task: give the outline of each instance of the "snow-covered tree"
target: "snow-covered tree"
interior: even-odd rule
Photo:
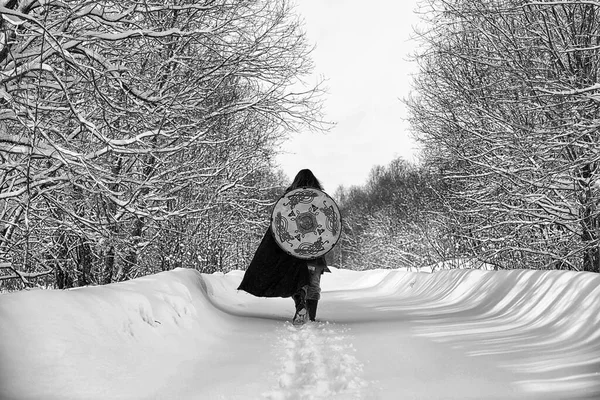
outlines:
[[[486,0],[430,0],[424,7],[428,27],[421,33],[422,49],[416,57],[420,64],[420,73],[415,82],[415,96],[409,101],[414,129],[425,145],[429,161],[444,174],[455,194],[448,202],[458,242],[471,254],[503,267],[569,268],[600,271],[598,196],[599,125],[598,70],[600,63],[600,4],[595,2],[566,1]]]
[[[235,218],[242,225],[264,200],[257,184],[272,184],[256,178],[270,174],[275,144],[299,126],[319,127],[318,86],[301,93],[290,88],[311,69],[310,48],[288,0],[146,1],[133,0],[98,2],[82,0],[68,1],[4,1],[0,7],[0,188],[0,261],[13,270],[7,276],[18,276],[26,281],[25,273],[54,272],[82,284],[124,279],[137,274],[147,248],[167,242],[163,228],[177,218],[199,220],[210,212],[217,216],[224,209],[238,209],[236,216],[227,211],[217,221]]]

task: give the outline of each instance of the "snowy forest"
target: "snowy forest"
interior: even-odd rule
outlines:
[[[0,3],[0,287],[8,291],[36,285],[59,288],[112,283],[182,266],[209,273],[245,268],[267,226],[272,205],[290,181],[273,160],[282,141],[307,129],[327,130],[322,112],[321,85],[298,91],[300,81],[312,71],[311,46],[292,4],[285,0],[184,0],[156,1],[124,0],[120,2],[5,0]],[[422,26],[414,32],[421,44],[414,58],[419,67],[411,95],[406,98],[413,134],[421,146],[420,160],[415,165],[401,159],[373,168],[365,186],[340,187],[331,193],[341,208],[344,232],[341,241],[328,256],[331,266],[353,269],[416,267],[469,259],[500,269],[533,268],[600,272],[600,222],[597,208],[600,192],[600,126],[598,69],[600,61],[600,1],[427,0],[421,4]]]
[[[279,141],[299,129],[320,128],[319,87],[299,93],[290,87],[311,69],[310,47],[287,1],[168,1],[71,2],[2,1],[2,34],[0,45],[0,163],[0,262],[3,284],[22,286],[41,281],[62,288],[119,281],[184,265],[204,271],[230,268],[248,257],[272,201],[284,180],[274,167],[272,157]]]
[[[499,269],[534,268],[600,272],[600,224],[598,210],[600,190],[599,160],[600,154],[600,104],[598,76],[600,60],[600,1],[429,0],[425,2],[421,11],[427,27],[417,33],[422,46],[414,58],[420,67],[412,95],[406,100],[411,112],[411,124],[423,150],[421,165],[411,166],[399,160],[386,167],[375,168],[367,186],[339,192],[348,225],[345,238],[349,264],[384,267],[393,263],[405,266],[417,266],[447,260],[476,260]]]

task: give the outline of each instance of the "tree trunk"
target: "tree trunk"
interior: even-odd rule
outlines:
[[[125,258],[119,275],[119,281],[129,280],[132,269],[137,266],[138,260],[138,245],[141,239],[142,231],[144,224],[142,219],[138,218],[134,223],[134,227],[131,232],[131,245]]]
[[[104,259],[103,273],[101,278],[103,284],[108,284],[112,283],[115,276],[115,245],[110,244],[106,252]],[[111,235],[116,236],[119,230],[118,224],[115,218],[117,207],[115,203],[112,200],[106,199],[106,215],[108,226],[108,231]],[[122,156],[116,156],[116,157],[111,168],[111,176],[113,180],[108,186],[109,190],[114,193],[118,192],[119,188],[119,178],[121,173],[123,161]],[[112,244],[113,238],[109,238]]]
[[[81,237],[81,243],[76,247],[77,255],[77,266],[78,286],[86,286],[92,284],[92,279],[91,272],[92,270],[93,256],[90,245]]]
[[[580,203],[581,226],[582,230],[581,238],[584,244],[583,265],[583,271],[600,272],[600,250],[598,240],[600,235],[598,235],[600,224],[595,206],[597,199],[590,184],[594,173],[594,165],[587,164],[581,169],[579,185],[581,190]]]
[[[111,245],[106,252],[104,259],[104,268],[103,273],[101,279],[103,284],[108,284],[112,283],[113,279],[115,264],[115,248]]]

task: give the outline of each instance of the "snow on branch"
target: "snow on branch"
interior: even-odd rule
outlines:
[[[590,92],[600,90],[600,82],[595,84],[584,88],[577,88],[568,90],[556,91],[549,90],[545,88],[541,87],[535,87],[534,89],[543,93],[554,95],[569,96],[573,96]]]
[[[9,269],[14,273],[7,275],[0,275],[0,281],[2,280],[17,279],[21,279],[25,284],[29,284],[29,279],[32,279],[51,274],[54,271],[51,269],[45,271],[37,272],[23,272],[14,267],[9,263],[0,263],[0,269]]]
[[[95,32],[90,31],[82,33],[81,36],[91,38],[112,41],[124,40],[125,39],[140,37],[161,38],[171,36],[180,36],[182,37],[200,34],[206,34],[213,31],[209,29],[199,29],[187,31],[176,28],[172,28],[164,31],[157,31],[149,29],[139,29],[113,33]]]
[[[561,0],[559,1],[532,1],[524,3],[520,8],[524,8],[530,6],[557,6],[572,5],[570,4],[577,5],[590,5],[600,7],[600,2],[596,1],[584,0]]]

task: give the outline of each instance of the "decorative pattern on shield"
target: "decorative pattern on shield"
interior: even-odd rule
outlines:
[[[338,241],[341,235],[341,216],[337,205],[332,198],[322,191],[314,188],[298,188],[287,193],[280,198],[274,207],[271,220],[271,227],[275,240],[284,251],[296,257],[304,259],[312,259],[322,256],[331,250]]]

